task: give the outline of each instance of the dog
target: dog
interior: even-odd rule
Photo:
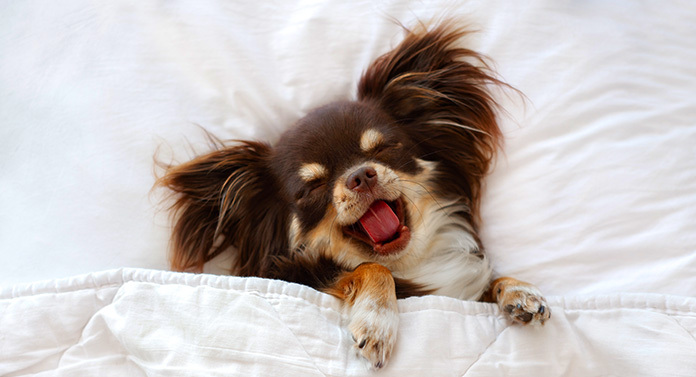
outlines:
[[[396,298],[432,294],[497,303],[502,313],[515,323],[543,324],[552,314],[540,291],[532,285],[506,276],[494,280],[478,234],[482,181],[503,140],[496,116],[498,106],[491,93],[491,87],[508,86],[495,77],[483,56],[456,44],[468,33],[450,21],[408,31],[399,46],[375,60],[365,71],[357,87],[357,100],[329,103],[306,114],[273,145],[257,141],[238,141],[230,146],[218,141],[214,151],[179,165],[168,165],[156,185],[170,189],[173,196],[172,270],[201,271],[204,264],[226,250],[235,250],[232,274],[279,279],[304,284],[342,299],[349,316],[349,327],[356,351],[376,370],[386,365],[395,343],[399,318]]]

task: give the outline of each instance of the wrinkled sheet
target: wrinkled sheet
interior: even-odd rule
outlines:
[[[358,376],[371,375],[353,351],[350,334],[344,330],[348,321],[337,299],[304,286],[273,280],[189,274],[137,269],[120,269],[4,289],[0,297],[0,375],[101,376]],[[615,375],[638,376],[692,376],[696,368],[696,299],[661,295],[619,294],[586,298],[549,297],[553,318],[540,328],[510,325],[493,305],[432,296],[399,300],[400,328],[394,355],[389,365],[379,372],[380,376],[426,375],[431,376],[508,376],[553,375],[576,376]]]
[[[153,155],[165,162],[184,161],[209,148],[200,126],[225,139],[274,139],[307,111],[328,101],[355,97],[355,84],[368,63],[397,43],[403,34],[395,20],[408,24],[446,14],[478,31],[463,43],[490,56],[498,73],[527,97],[504,92],[497,96],[505,111],[500,118],[507,143],[487,184],[483,202],[482,238],[497,272],[533,281],[549,295],[585,295],[627,292],[696,296],[696,66],[696,21],[696,3],[689,1],[638,2],[632,1],[417,1],[165,1],[118,0],[103,2],[74,0],[60,1],[4,1],[0,8],[0,257],[0,283],[29,282],[121,267],[165,269],[169,223],[159,192],[149,192],[155,179]],[[222,260],[215,273],[228,265]]]

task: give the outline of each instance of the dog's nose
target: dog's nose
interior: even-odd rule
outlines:
[[[375,169],[371,167],[362,167],[354,172],[347,178],[346,183],[346,187],[351,190],[358,192],[364,192],[372,189],[377,182],[377,173]]]

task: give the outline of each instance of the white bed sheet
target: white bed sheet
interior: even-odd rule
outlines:
[[[122,269],[20,286],[0,291],[0,351],[0,375],[7,376],[276,376],[577,376],[693,376],[696,365],[696,299],[663,295],[629,294],[575,298],[549,297],[553,318],[542,328],[509,325],[494,305],[433,296],[406,299],[399,302],[400,318],[399,335],[391,362],[377,374],[369,372],[353,352],[351,336],[345,329],[349,319],[342,313],[339,300],[303,286],[273,280],[207,275],[196,275],[147,270]]]
[[[642,293],[696,296],[696,68],[696,4],[689,1],[502,1],[348,1],[166,1],[116,0],[107,2],[34,0],[0,4],[0,283],[9,284],[61,277],[119,267],[165,268],[169,221],[158,205],[159,194],[148,191],[154,182],[153,155],[182,161],[207,148],[199,125],[224,139],[249,138],[273,140],[308,110],[327,101],[353,97],[358,77],[369,62],[399,41],[402,32],[392,18],[405,24],[447,13],[480,30],[466,41],[467,46],[491,56],[502,78],[526,94],[526,102],[513,95],[499,97],[509,116],[501,118],[506,138],[505,150],[488,181],[483,206],[483,240],[497,272],[534,282],[549,295],[561,296]],[[210,268],[219,272],[224,263]]]

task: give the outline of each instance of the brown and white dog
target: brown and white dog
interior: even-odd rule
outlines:
[[[371,64],[359,82],[357,101],[342,101],[321,106],[298,121],[274,146],[257,141],[241,141],[227,147],[218,142],[217,150],[177,166],[169,166],[157,184],[172,189],[175,196],[172,265],[173,270],[201,270],[205,263],[227,249],[236,249],[232,274],[267,277],[305,284],[342,299],[350,315],[349,328],[359,353],[376,369],[385,365],[395,343],[398,321],[397,297],[431,294],[494,302],[513,322],[543,324],[551,315],[543,296],[534,286],[511,278],[500,278],[491,282],[492,273],[478,235],[481,183],[502,140],[496,117],[496,104],[489,91],[491,85],[505,85],[494,77],[479,54],[456,45],[465,32],[446,22],[428,30],[408,31],[403,42]]]

